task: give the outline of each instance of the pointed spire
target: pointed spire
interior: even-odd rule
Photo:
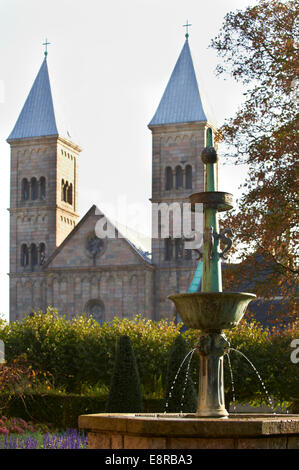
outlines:
[[[7,140],[11,140],[18,139],[51,135],[58,135],[58,131],[55,116],[51,90],[46,55],[27,98],[16,123],[12,131]]]
[[[193,63],[189,46],[188,38],[187,36],[184,45],[173,71],[156,112],[148,126],[189,122],[204,121],[208,121],[206,113],[203,106],[194,69]]]

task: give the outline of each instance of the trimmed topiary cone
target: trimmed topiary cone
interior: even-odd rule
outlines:
[[[186,344],[182,336],[179,334],[175,339],[169,357],[167,370],[165,394],[165,412],[178,413],[182,411],[184,413],[192,413],[196,412],[197,406],[197,397],[195,387],[190,375],[189,375],[186,385],[185,382],[189,358],[186,359],[174,384],[173,382],[181,364],[188,352]],[[171,397],[169,394],[171,391]],[[172,385],[173,389],[171,390]]]
[[[110,413],[136,413],[142,411],[142,400],[139,373],[133,348],[129,336],[124,335],[119,338],[117,345],[115,364],[108,398],[106,406],[106,411]]]

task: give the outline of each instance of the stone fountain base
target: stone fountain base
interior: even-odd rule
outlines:
[[[88,430],[88,444],[90,449],[299,449],[299,415],[247,414],[230,414],[228,418],[200,418],[195,415],[169,414],[91,414],[79,416],[79,428]]]

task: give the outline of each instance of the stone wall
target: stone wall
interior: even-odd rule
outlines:
[[[76,314],[88,313],[88,306],[92,303],[100,303],[103,307],[104,313],[103,320],[111,321],[114,316],[125,317],[132,317],[137,314],[141,314],[148,318],[152,318],[153,312],[153,276],[154,270],[151,264],[143,258],[133,246],[124,238],[104,239],[102,248],[94,258],[88,250],[87,243],[90,236],[95,236],[95,229],[97,221],[101,218],[95,206],[93,206],[60,246],[56,249],[43,266],[22,268],[16,273],[10,273],[11,305],[11,320],[20,319],[33,310],[46,310],[48,305],[58,309],[59,313],[71,318]]]
[[[198,418],[194,415],[185,416],[175,415],[125,414],[92,414],[79,416],[79,428],[88,430],[88,445],[90,449],[299,449],[299,415],[244,415],[235,415],[226,419],[206,418]]]
[[[127,269],[112,269],[100,270],[95,268],[78,270],[53,271],[42,273],[37,276],[33,273],[26,276],[14,276],[11,280],[12,295],[11,300],[11,310],[12,314],[11,321],[20,320],[33,310],[46,310],[48,305],[58,309],[59,313],[69,319],[78,314],[88,313],[87,306],[90,301],[100,301],[104,306],[104,321],[111,321],[114,316],[122,317],[132,317],[137,314],[141,314],[147,318],[152,318],[152,270],[147,270],[135,265]]]

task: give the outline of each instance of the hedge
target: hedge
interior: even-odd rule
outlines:
[[[25,420],[31,420],[38,423],[44,423],[60,429],[72,428],[76,428],[78,424],[78,417],[83,414],[98,413],[104,413],[107,400],[107,396],[88,395],[53,393],[53,392],[46,394],[33,393],[20,396],[2,392],[0,395],[0,413],[7,416],[21,418]],[[160,413],[164,412],[164,399],[148,399],[143,401],[143,412],[148,413]]]
[[[161,378],[166,373],[168,354],[174,339],[179,332],[180,327],[171,322],[164,320],[156,322],[136,316],[133,320],[116,318],[110,323],[105,323],[102,327],[94,320],[83,315],[70,320],[60,317],[56,310],[49,308],[46,314],[38,313],[26,317],[20,322],[16,321],[4,326],[0,332],[0,337],[5,343],[6,357],[8,361],[17,356],[26,353],[28,360],[36,370],[48,370],[54,376],[56,387],[65,387],[66,391],[79,393],[83,384],[96,385],[100,383],[109,387],[114,367],[117,339],[122,335],[128,335],[132,343],[137,361],[142,386],[144,394],[153,394],[159,386]]]
[[[128,335],[133,345],[141,381],[143,398],[156,397],[162,398],[165,390],[165,379],[170,351],[175,339],[180,332],[182,324],[176,325],[172,321],[162,320],[155,322],[138,316],[133,319],[115,319],[101,326],[93,319],[83,316],[69,320],[59,316],[55,310],[49,308],[46,314],[39,313],[9,324],[0,323],[0,337],[5,343],[7,361],[25,353],[29,362],[35,369],[48,371],[53,375],[55,387],[61,388],[70,393],[81,393],[85,386],[93,387],[103,385],[109,388],[114,367],[117,340],[122,335]],[[291,342],[294,338],[299,338],[298,322],[282,330],[269,331],[257,323],[242,321],[236,329],[226,332],[232,347],[240,350],[253,362],[263,379],[266,386],[277,407],[298,397],[299,382],[298,365],[291,362],[290,357],[292,351]],[[232,351],[230,355],[234,378],[236,399],[238,403],[250,403],[254,405],[268,404],[266,396],[255,373],[244,358]],[[195,347],[199,332],[195,330],[187,330],[182,334],[187,344],[188,352]],[[191,365],[190,373],[194,382],[198,383],[199,365],[198,353],[194,353]],[[225,359],[225,388],[227,401],[232,399],[229,368]]]

